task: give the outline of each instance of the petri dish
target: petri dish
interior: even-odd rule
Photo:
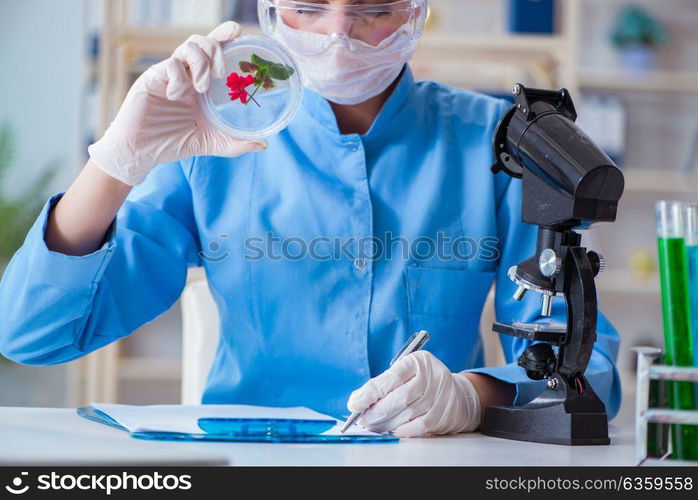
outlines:
[[[297,66],[287,51],[279,44],[269,37],[247,35],[222,44],[224,56],[226,61],[227,73],[223,78],[212,78],[209,90],[200,96],[202,108],[207,119],[219,130],[237,139],[250,140],[262,139],[276,134],[287,127],[298,111],[302,99],[303,89],[301,78]]]

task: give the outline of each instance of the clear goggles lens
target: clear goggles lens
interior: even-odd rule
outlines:
[[[326,35],[341,35],[362,41],[374,46],[401,29],[405,31],[415,39],[421,37],[426,16],[426,0],[405,0],[390,2],[373,2],[369,0],[350,4],[306,1],[278,0],[259,0],[259,17],[261,26],[265,34],[272,35],[281,23],[292,29]]]

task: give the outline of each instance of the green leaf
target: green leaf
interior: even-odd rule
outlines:
[[[269,61],[266,60],[260,57],[255,54],[251,54],[251,59],[252,63],[260,67],[261,68],[268,68],[274,64],[273,62]]]
[[[269,69],[269,76],[274,79],[279,80],[288,80],[292,76],[294,72],[293,68],[279,63],[274,63]]]
[[[664,27],[658,19],[650,12],[642,8],[634,6],[628,6],[621,11],[617,18],[615,26],[611,34],[611,41],[619,48],[623,48],[628,46],[639,45],[654,49],[658,48],[663,45],[668,41],[668,35]]]

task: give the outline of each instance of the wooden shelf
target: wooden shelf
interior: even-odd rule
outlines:
[[[193,34],[207,34],[213,28],[207,27],[178,27],[156,26],[120,26],[113,29],[114,43],[128,51],[139,54],[156,54],[166,56]],[[261,34],[259,26],[243,25],[243,35],[257,35]]]
[[[115,27],[114,34],[116,41],[131,40],[154,40],[152,41],[177,39],[183,40],[194,34],[200,34],[205,35],[215,27],[199,26],[184,27],[180,26],[149,26],[127,25]],[[261,34],[259,26],[246,24],[242,26],[242,34]]]
[[[484,34],[464,36],[456,33],[432,32],[424,35],[419,42],[419,47],[426,49],[435,49],[443,51],[470,51],[530,53],[560,53],[567,49],[566,40],[560,35],[532,35]],[[182,40],[195,33],[204,34],[210,31],[211,27],[194,26],[190,27],[148,26],[140,26],[128,25],[116,27],[113,33],[115,41],[131,41],[136,40],[153,41]],[[260,28],[255,25],[243,25],[243,34],[261,34]]]
[[[492,53],[503,52],[510,54],[561,54],[567,47],[566,39],[558,35],[550,35],[546,36],[532,35],[485,34],[465,36],[455,33],[451,34],[443,33],[426,33],[420,41],[418,47],[422,50],[454,51],[462,55],[463,52],[475,52],[492,55]]]
[[[698,93],[698,72],[660,71],[652,72],[645,75],[635,75],[612,73],[603,73],[592,71],[580,70],[579,81],[582,89],[632,92],[692,93]]]

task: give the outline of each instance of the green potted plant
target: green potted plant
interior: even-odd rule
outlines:
[[[643,8],[636,6],[626,6],[620,12],[611,35],[611,40],[614,46],[620,51],[621,61],[626,70],[635,73],[643,73],[653,70],[656,66],[656,52],[668,42],[668,36],[664,28],[657,18]]]
[[[57,162],[53,162],[39,174],[38,178],[20,195],[8,195],[11,190],[2,184],[4,175],[10,170],[14,156],[13,132],[8,124],[0,124],[0,277],[14,254],[19,249],[45,201],[46,191],[58,168]],[[7,361],[0,355],[0,364]]]
[[[0,189],[0,206],[0,275],[1,275],[12,256],[22,244],[27,233],[33,223],[45,201],[47,189],[57,170],[57,163],[53,163],[43,170],[30,186],[20,194],[13,193],[9,194],[12,190],[3,184],[4,176],[10,169],[14,156],[13,132],[10,126],[6,124],[0,124]]]

